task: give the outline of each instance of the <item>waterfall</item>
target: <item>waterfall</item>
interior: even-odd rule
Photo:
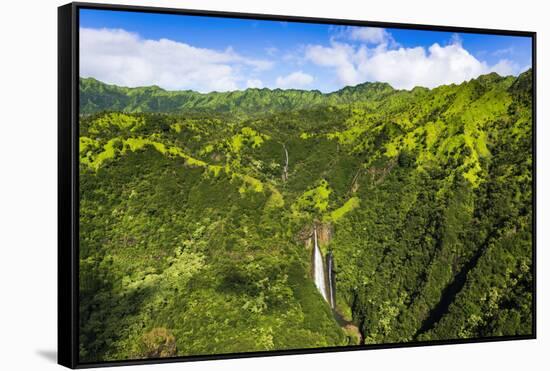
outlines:
[[[328,302],[329,300],[327,296],[326,281],[322,255],[320,249],[318,245],[317,233],[317,229],[315,226],[314,231],[314,256],[313,260],[314,268],[313,266],[314,281],[317,288],[322,295],[324,299]]]
[[[285,144],[283,143],[282,145],[284,149],[285,153],[285,163],[282,176],[282,180],[286,182],[288,179],[288,166],[289,160],[288,151]]]
[[[329,297],[329,301],[331,308],[335,308],[335,304],[334,275],[333,272],[333,256],[331,252],[330,251],[327,255],[327,268],[329,291],[328,289]]]

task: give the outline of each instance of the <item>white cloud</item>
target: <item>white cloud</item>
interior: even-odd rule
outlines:
[[[191,89],[203,92],[237,90],[245,85],[246,80],[243,76],[244,71],[262,71],[272,67],[272,63],[265,60],[247,58],[238,54],[230,47],[222,51],[195,47],[187,44],[166,39],[154,40],[143,39],[139,35],[120,29],[100,29],[80,28],[80,74],[84,77],[93,77],[105,82],[130,87],[138,86],[157,85],[170,90]]]
[[[306,58],[315,64],[335,69],[338,84],[353,85],[367,81],[380,81],[390,83],[394,88],[403,89],[410,89],[416,86],[423,86],[431,88],[444,84],[459,83],[493,71],[503,75],[518,74],[520,67],[507,60],[502,60],[492,66],[477,59],[463,48],[459,39],[453,38],[449,45],[441,46],[436,43],[426,49],[424,47],[404,48],[403,47],[391,49],[384,43],[370,49],[365,45],[354,46],[349,44],[332,41],[330,46],[310,45],[306,48]]]
[[[388,47],[393,48],[399,47],[399,43],[395,41],[391,33],[384,28],[376,27],[354,26],[334,26],[330,28],[331,34],[330,42],[342,42],[346,41],[356,45],[360,43],[364,45],[373,47],[385,45]]]
[[[497,73],[502,76],[515,75],[522,72],[522,69],[518,64],[511,61],[507,59],[503,59],[491,67],[490,68],[491,71]]]
[[[308,46],[306,49],[306,58],[310,60],[317,65],[334,68],[340,83],[347,85],[357,84],[361,80],[356,67],[356,61],[361,50],[357,50],[350,45],[342,43],[333,42],[331,46],[327,47],[318,45]]]
[[[348,27],[347,30],[349,34],[349,38],[352,40],[361,41],[367,43],[373,44],[377,44],[388,43],[392,38],[390,33],[383,28],[373,27]]]
[[[277,77],[276,82],[276,86],[280,88],[286,89],[291,88],[301,88],[310,84],[314,81],[314,78],[310,75],[301,71],[297,71],[285,76],[281,76]]]
[[[249,79],[248,81],[247,79],[246,87],[249,88],[260,88],[264,87],[264,85],[262,81],[258,79]]]

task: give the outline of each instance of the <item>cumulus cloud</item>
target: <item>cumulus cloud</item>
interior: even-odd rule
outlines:
[[[346,85],[353,85],[359,83],[361,79],[357,67],[361,63],[360,59],[367,60],[367,56],[363,56],[366,52],[366,48],[362,47],[358,50],[350,45],[343,43],[332,42],[332,46],[328,47],[317,45],[311,45],[306,48],[306,58],[318,65],[326,67],[332,67],[336,73],[340,83]]]
[[[347,27],[347,32],[351,40],[361,41],[367,43],[373,44],[377,44],[388,43],[392,38],[390,33],[383,28],[373,27]]]
[[[276,86],[283,89],[292,88],[301,88],[311,84],[314,80],[313,76],[310,75],[301,71],[297,71],[285,76],[279,76],[276,80]]]
[[[518,74],[520,67],[508,60],[504,59],[493,65],[489,65],[485,62],[477,59],[461,46],[460,39],[454,37],[449,45],[442,46],[436,43],[427,48],[422,47],[406,48],[390,48],[384,43],[369,48],[366,44],[354,45],[332,41],[330,46],[312,45],[307,46],[305,54],[307,59],[317,65],[332,68],[335,72],[338,84],[353,85],[367,81],[381,81],[390,83],[394,87],[400,89],[411,89],[416,86],[422,86],[431,88],[444,84],[459,83],[493,71],[503,75]]]
[[[394,39],[391,33],[384,28],[376,27],[354,26],[334,26],[330,28],[331,33],[330,42],[348,42],[354,44],[360,43],[365,46],[375,47],[384,45],[391,48],[399,47],[399,43]]]
[[[169,90],[191,89],[203,92],[237,90],[246,84],[245,72],[266,70],[272,67],[272,63],[266,60],[247,58],[239,54],[229,47],[223,51],[197,47],[184,43],[166,39],[154,40],[143,39],[137,34],[120,29],[100,29],[80,28],[80,74],[84,77],[94,77],[104,82],[133,87],[138,86],[157,85]]]

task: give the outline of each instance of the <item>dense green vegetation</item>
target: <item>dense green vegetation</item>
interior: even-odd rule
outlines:
[[[81,79],[80,159],[80,356],[82,362],[317,347],[532,334],[532,74],[529,70],[516,78],[491,74],[457,85],[398,92],[386,84],[368,83],[329,94],[312,91],[253,89],[229,93],[168,92],[156,87],[130,89],[106,85],[93,79]],[[311,235],[314,225],[318,227],[322,252],[334,254],[337,305],[334,313],[311,280]]]
[[[228,112],[246,114],[261,114],[317,107],[329,104],[343,104],[363,100],[367,95],[369,100],[379,100],[394,92],[388,83],[366,83],[351,87],[347,87],[339,91],[329,94],[323,94],[319,91],[268,89],[261,89],[253,88],[242,91],[202,94],[190,90],[184,91],[167,91],[156,86],[136,88],[128,88],[105,84],[92,78],[80,78],[80,113],[87,114],[107,110],[111,111],[172,113],[177,112],[196,112],[213,113]]]

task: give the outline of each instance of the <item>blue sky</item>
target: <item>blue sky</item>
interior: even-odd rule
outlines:
[[[240,90],[250,87],[316,89],[327,92],[367,81],[384,81],[399,89],[410,89],[416,86],[434,87],[442,84],[457,83],[494,71],[502,75],[516,75],[531,66],[531,38],[522,37],[379,28],[253,20],[84,9],[80,15],[80,68],[82,77],[94,77],[105,82],[126,86],[157,85],[169,90],[191,89],[202,92]]]

